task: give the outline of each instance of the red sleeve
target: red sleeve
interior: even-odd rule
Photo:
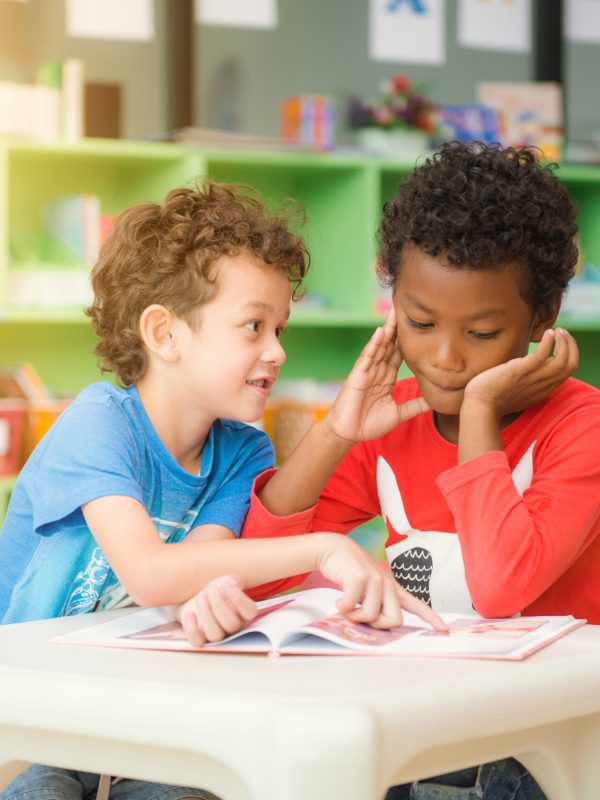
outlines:
[[[533,478],[530,487],[520,496],[513,481],[506,454],[495,450],[441,473],[437,482],[453,514],[463,554],[467,583],[477,611],[482,615],[493,617],[513,614],[527,607],[554,583],[586,549],[597,536],[600,524],[600,431],[597,409],[587,409],[572,416],[534,449],[533,457]]]
[[[376,481],[375,472],[369,465],[371,459],[365,445],[356,445],[338,466],[326,486],[316,505],[306,510],[284,517],[276,516],[266,509],[258,495],[275,470],[267,470],[257,477],[252,491],[250,506],[241,534],[245,538],[281,537],[319,531],[346,533],[380,513],[375,486]],[[297,586],[305,579],[307,575],[298,575],[249,589],[248,593],[255,599],[260,599]]]

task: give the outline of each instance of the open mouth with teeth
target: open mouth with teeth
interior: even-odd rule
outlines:
[[[257,386],[263,389],[269,389],[273,382],[265,379],[260,379],[252,380],[250,379],[245,382],[249,385]]]

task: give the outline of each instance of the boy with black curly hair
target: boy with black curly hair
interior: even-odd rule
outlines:
[[[258,479],[243,534],[248,537],[326,530],[344,533],[380,514],[388,528],[386,548],[390,568],[399,583],[440,611],[477,612],[490,617],[524,614],[572,614],[600,624],[600,391],[570,377],[579,363],[576,343],[567,331],[554,327],[564,292],[576,264],[576,206],[549,166],[540,165],[532,151],[452,142],[413,171],[386,205],[379,233],[379,270],[393,291],[393,308],[383,328],[377,330],[358,360],[329,414],[309,430],[298,447],[277,472],[268,471]],[[511,761],[505,770],[478,771],[457,786],[477,780],[485,798],[531,798],[543,796],[524,770]],[[403,423],[400,416],[402,404],[419,398],[429,410]],[[415,377],[397,381],[397,371],[403,359]],[[429,798],[427,784],[412,789],[411,797]],[[264,591],[282,590],[293,581],[271,583]],[[391,798],[409,797],[407,787],[392,790]],[[508,778],[501,789],[492,774]],[[530,341],[539,345],[529,354]]]
[[[259,419],[286,355],[279,339],[289,316],[291,293],[305,275],[309,260],[301,235],[290,232],[286,218],[269,214],[258,197],[247,189],[207,181],[197,190],[182,188],[169,192],[163,205],[144,202],[123,212],[93,271],[94,302],[88,311],[99,339],[96,350],[104,369],[114,372],[119,386],[99,382],[84,389],[38,445],[17,479],[0,539],[0,623],[7,623],[85,613],[136,603],[151,606],[185,603],[179,614],[188,636],[197,643],[219,639],[255,616],[256,606],[241,589],[304,569],[321,569],[344,590],[339,611],[384,627],[402,622],[402,605],[441,625],[432,611],[402,589],[356,544],[330,533],[270,541],[237,541],[256,474],[273,464],[273,449],[266,435],[248,424]],[[34,794],[40,800],[93,798],[99,785],[98,775],[37,765],[28,769],[0,794],[3,800]],[[195,789],[120,780],[111,791],[112,800],[171,800],[214,795]]]

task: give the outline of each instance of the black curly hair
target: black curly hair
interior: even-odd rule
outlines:
[[[575,240],[577,207],[571,196],[554,175],[555,164],[543,165],[539,162],[535,149],[506,147],[496,144],[450,142],[414,169],[400,185],[396,196],[385,203],[383,217],[378,234],[379,249],[378,264],[379,276],[385,284],[395,286],[406,246],[412,244],[433,257],[441,256],[450,268],[477,269],[500,269],[512,262],[522,264],[524,271],[522,295],[535,311],[548,309],[560,298],[573,274],[579,256]]]

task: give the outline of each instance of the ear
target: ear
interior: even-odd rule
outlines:
[[[541,341],[543,335],[546,330],[553,327],[556,321],[560,309],[561,301],[560,297],[556,297],[547,307],[540,309],[535,313],[530,341],[535,342]]]
[[[153,304],[144,309],[140,318],[140,334],[150,355],[157,357],[169,363],[176,361],[179,356],[179,349],[175,329],[175,323],[176,319],[170,311],[160,304]]]

